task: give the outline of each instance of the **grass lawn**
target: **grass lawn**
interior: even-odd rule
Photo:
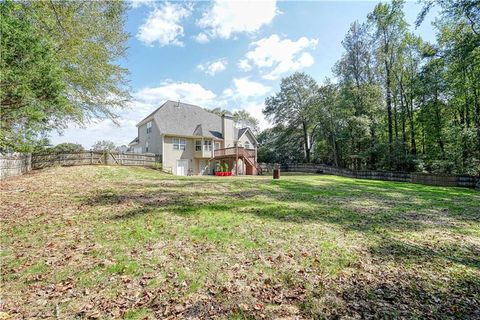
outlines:
[[[288,174],[275,181],[268,177],[176,177],[146,168],[85,166],[48,169],[1,182],[1,311],[16,318],[52,317],[63,318],[85,317],[138,319],[161,318],[301,319],[346,317],[355,318],[480,318],[480,193],[470,190],[368,180],[360,180],[324,175]]]

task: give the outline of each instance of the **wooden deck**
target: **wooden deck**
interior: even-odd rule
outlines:
[[[257,172],[256,153],[255,149],[247,149],[243,147],[230,147],[226,148],[214,150],[214,156],[212,159],[218,160],[225,159],[231,159],[233,160],[238,159],[242,159],[246,165],[247,174],[256,174]]]

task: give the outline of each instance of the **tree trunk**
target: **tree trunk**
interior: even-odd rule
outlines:
[[[334,134],[331,135],[334,159],[335,166],[338,167],[338,152],[336,139]]]
[[[415,136],[415,128],[413,114],[413,98],[410,99],[410,105],[409,107],[406,97],[405,99],[407,111],[407,115],[409,119],[410,131],[411,148],[411,152],[415,157],[417,152]]]
[[[441,134],[442,127],[440,111],[438,104],[439,103],[438,98],[438,88],[435,88],[435,97],[434,101],[435,115],[437,142],[440,148],[442,154],[442,158],[445,159],[445,154],[444,143],[442,137],[442,132]]]
[[[310,163],[310,144],[307,126],[307,122],[305,121],[306,120],[302,121],[302,126],[304,138],[304,145],[305,157],[305,161],[308,163]]]
[[[395,141],[398,141],[398,116],[397,103],[396,99],[394,99],[393,108],[393,113],[394,127],[395,137]]]
[[[386,77],[386,103],[387,107],[388,127],[388,132],[389,150],[390,154],[392,151],[393,136],[392,115],[392,109],[391,92],[390,69],[387,61],[385,61]]]
[[[478,92],[476,88],[474,88],[474,121],[476,129],[477,135],[477,148],[480,153],[480,105],[479,96]]]

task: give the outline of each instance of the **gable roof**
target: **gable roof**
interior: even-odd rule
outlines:
[[[237,140],[239,140],[244,134],[249,133],[250,135],[253,139],[255,143],[259,143],[258,142],[255,136],[252,131],[249,127],[245,127],[238,130]]]
[[[170,100],[168,100],[138,123],[137,128],[148,121],[154,120],[162,134],[168,134],[184,136],[199,136],[219,139],[223,139],[222,130],[222,117],[208,111],[199,106]],[[256,142],[256,138],[248,127],[239,129],[234,126],[234,136],[236,141],[248,131]]]
[[[143,124],[150,119],[154,119],[162,134],[170,134],[186,136],[199,136],[222,139],[222,120],[220,116],[207,111],[199,106],[168,100],[153,112],[137,124],[137,127]]]
[[[130,146],[136,144],[140,143],[139,142],[139,138],[137,137],[133,139],[128,145]]]
[[[247,128],[242,128],[238,130],[237,139],[241,139],[239,138],[249,129]]]

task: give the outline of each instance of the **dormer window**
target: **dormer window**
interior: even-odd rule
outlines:
[[[250,149],[250,144],[247,140],[244,144],[245,149]]]
[[[152,121],[149,121],[146,125],[146,133],[148,134],[152,132]]]

